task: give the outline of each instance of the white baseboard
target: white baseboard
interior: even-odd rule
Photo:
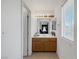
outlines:
[[[32,51],[28,51],[28,56],[31,56],[32,55]]]

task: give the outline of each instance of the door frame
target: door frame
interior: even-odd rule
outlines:
[[[29,43],[27,43],[28,47],[27,45],[27,54],[29,57],[32,53],[32,50],[29,50],[33,48],[31,48],[32,46],[31,47],[32,43],[31,41],[32,41],[31,36],[31,11],[30,10],[25,3],[21,0],[21,59],[23,59],[23,14],[22,10],[23,4],[24,6],[27,10],[28,14],[27,15],[29,16],[29,20],[27,20],[28,24],[27,22],[28,25],[27,28],[29,31],[29,36],[27,40]],[[28,40],[29,38],[30,40]],[[30,48],[29,46],[30,44]],[[28,29],[28,27],[29,27],[29,28]],[[28,35],[28,32],[27,33]]]

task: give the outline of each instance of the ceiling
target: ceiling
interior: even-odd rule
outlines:
[[[55,8],[63,4],[66,0],[23,0],[24,3],[28,6],[31,11],[31,13],[36,15],[37,13],[37,15],[42,14],[46,14],[50,13],[48,14],[54,13]]]
[[[23,0],[28,7],[32,10],[51,10],[62,4],[65,0]]]

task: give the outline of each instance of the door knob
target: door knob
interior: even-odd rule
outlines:
[[[2,35],[4,35],[4,32],[2,32]]]

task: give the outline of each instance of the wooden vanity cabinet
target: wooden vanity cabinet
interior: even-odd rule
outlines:
[[[38,52],[44,51],[42,52],[46,51],[51,52],[52,51],[56,51],[57,47],[57,38],[32,38],[32,51],[40,51]]]

